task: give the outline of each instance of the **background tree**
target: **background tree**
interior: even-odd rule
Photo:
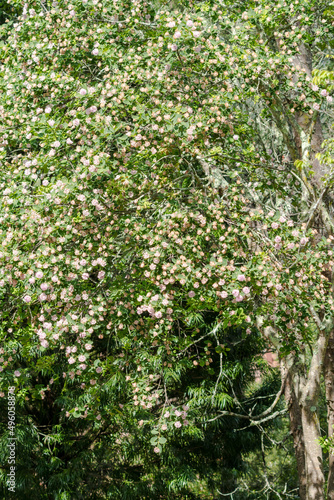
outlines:
[[[280,403],[283,392],[287,400],[296,453],[301,499],[324,499],[324,477],[318,415],[321,373],[332,328],[332,174],[328,156],[315,157],[329,128],[318,112],[330,119],[331,87],[321,79],[322,89],[312,81],[312,69],[323,69],[331,54],[332,12],[319,2],[277,3],[251,2],[217,4],[203,3],[172,6],[123,1],[118,2],[79,1],[25,4],[21,16],[2,26],[1,70],[2,168],[1,240],[2,282],[2,397],[9,385],[15,385],[24,416],[41,408],[42,425],[53,425],[45,441],[55,443],[50,463],[60,471],[43,472],[37,482],[49,497],[73,497],[81,476],[66,479],[77,458],[90,453],[96,438],[112,431],[120,460],[106,477],[112,491],[91,477],[95,497],[134,495],[133,481],[140,477],[139,495],[163,494],[166,482],[138,471],[135,438],[139,434],[157,462],[172,450],[173,439],[185,443],[199,432],[198,400],[205,420],[236,418],[255,428],[283,414]],[[233,384],[239,378],[236,358],[230,369],[223,362],[226,344],[236,330],[244,347],[255,338],[254,355],[263,349],[261,342],[272,343],[281,359],[281,385],[266,408],[249,414]],[[109,468],[114,447],[99,446]],[[186,480],[176,479],[178,489],[186,486],[196,468],[192,462]],[[115,468],[124,469],[126,459],[131,463],[129,476],[119,478]],[[90,486],[81,482],[84,496]],[[333,495],[329,479],[328,495]],[[197,370],[199,383],[193,383]]]

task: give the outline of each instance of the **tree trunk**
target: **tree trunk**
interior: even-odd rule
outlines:
[[[326,352],[324,371],[325,384],[327,405],[328,425],[328,436],[332,437],[334,433],[333,429],[334,423],[334,330],[332,330],[330,335]],[[328,486],[327,484],[327,500],[334,500],[334,454],[330,452],[329,459]]]
[[[320,433],[320,428],[318,415],[319,387],[320,376],[315,376],[312,381],[309,373],[307,379],[307,384],[304,376],[305,368],[301,362],[291,366],[287,372],[285,392],[285,397],[289,408],[290,424],[290,428],[293,438],[297,467],[299,483],[299,492],[300,500],[324,500],[324,477],[323,468],[322,449],[319,443]],[[304,399],[301,394],[307,390],[307,395]]]
[[[305,447],[305,455],[306,477],[307,491],[306,500],[324,500],[324,479],[322,453],[322,449],[319,443],[320,431],[319,421],[317,411],[313,409],[315,401],[311,398],[303,404],[301,412],[302,416],[302,422]]]
[[[300,370],[296,370],[296,365],[294,365],[292,359],[292,365],[290,369],[285,366],[282,371],[283,371],[282,376],[285,377],[285,397],[289,412],[290,422],[290,429],[293,439],[299,483],[299,496],[300,500],[307,500],[307,487],[306,476],[305,453],[305,446],[302,427],[302,422],[301,409],[299,404],[301,384],[302,385]]]
[[[286,384],[285,395],[289,409],[291,424],[291,431],[293,435],[300,486],[300,499],[305,500],[325,500],[323,463],[322,450],[319,441],[321,435],[318,414],[318,408],[320,392],[320,381],[323,370],[328,340],[328,325],[323,323],[311,306],[312,315],[314,314],[319,330],[319,335],[314,348],[309,368],[307,367],[305,357],[301,351],[296,357],[291,353],[281,360],[281,375]],[[264,328],[263,333],[266,338],[271,340],[272,344],[279,349],[280,341],[275,329],[269,326]],[[261,329],[262,323],[262,318],[258,318],[257,328]]]
[[[302,423],[305,448],[305,457],[307,488],[307,500],[324,500],[324,475],[323,468],[322,449],[319,442],[320,435],[320,426],[318,414],[318,408],[320,392],[320,381],[323,370],[324,363],[328,340],[325,329],[319,327],[319,336],[313,352],[311,363],[307,376],[305,387],[303,388],[302,395],[300,402],[302,418]]]

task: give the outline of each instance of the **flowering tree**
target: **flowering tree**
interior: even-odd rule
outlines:
[[[331,286],[333,217],[331,187],[333,181],[330,150],[320,150],[331,120],[331,67],[320,73],[330,57],[333,15],[321,1],[219,3],[180,4],[177,9],[148,2],[64,0],[56,2],[26,2],[19,17],[3,25],[2,32],[0,87],[2,190],[0,210],[1,240],[1,397],[14,384],[21,401],[32,413],[42,399],[59,415],[52,439],[55,447],[63,427],[69,425],[78,434],[106,432],[112,421],[119,433],[118,454],[135,421],[149,436],[154,453],[162,453],[170,435],[186,436],[197,410],[195,397],[191,406],[175,395],[175,385],[185,371],[201,370],[212,377],[214,362],[220,366],[218,376],[208,384],[213,418],[236,416],[253,425],[278,415],[277,405],[283,393],[287,399],[300,483],[300,499],[324,499],[324,478],[317,413],[323,364],[331,356],[333,300]],[[227,398],[221,407],[224,341],[230,329],[241,329],[245,340],[260,333],[280,354],[282,386],[271,406],[254,416],[231,412],[233,401]],[[334,498],[333,463],[330,459],[328,498]],[[325,369],[328,403],[331,399],[332,369]],[[53,387],[61,387],[61,397],[53,401]],[[334,417],[329,403],[329,435]]]

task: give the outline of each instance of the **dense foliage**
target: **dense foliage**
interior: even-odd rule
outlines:
[[[14,15],[1,27],[0,108],[1,199],[0,203],[1,403],[5,410],[8,386],[15,386],[17,406],[17,498],[204,498],[199,489],[202,480],[211,499],[240,487],[242,498],[248,498],[235,477],[243,470],[242,453],[261,448],[260,425],[272,426],[271,419],[284,413],[276,378],[264,379],[263,395],[253,383],[260,355],[268,345],[264,331],[275,328],[279,356],[310,357],[320,329],[328,329],[334,308],[328,270],[333,266],[330,191],[332,185],[330,124],[331,114],[330,58],[333,12],[320,2],[203,2],[172,5],[131,1],[61,0],[57,2],[27,2],[19,16]],[[315,170],[313,133],[321,121],[327,142],[321,161],[322,169]],[[309,49],[319,73],[313,73],[302,63]],[[4,412],[1,456],[6,458],[7,420]],[[300,141],[291,139],[291,126],[298,130]],[[6,2],[14,13],[21,2]],[[255,408],[251,400],[257,396],[265,397]],[[7,467],[2,472],[4,496]]]

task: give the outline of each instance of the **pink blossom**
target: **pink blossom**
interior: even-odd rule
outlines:
[[[237,279],[240,281],[245,281],[246,279],[245,275],[241,274],[242,275],[238,275]]]
[[[154,452],[156,453],[160,453],[160,448],[158,447],[154,447]]]
[[[75,126],[79,126],[80,122],[79,119],[74,119],[73,122],[74,127]]]
[[[93,48],[92,55],[96,55],[94,56],[98,55],[99,51],[96,47],[94,50]]]
[[[181,37],[181,33],[178,31],[176,31],[174,35],[175,40],[176,39],[179,39]]]
[[[48,284],[46,283],[42,283],[40,286],[40,288],[44,291],[48,289]]]
[[[177,50],[177,46],[178,45],[175,44],[171,45],[171,49],[172,51],[176,51]]]
[[[248,287],[244,287],[242,290],[245,295],[249,294],[250,293],[250,289]]]
[[[96,260],[96,263],[102,266],[103,267],[107,266],[106,265],[106,261],[100,257]]]
[[[36,278],[41,279],[43,277],[44,273],[41,271],[37,271],[36,274]]]
[[[190,291],[188,294],[189,297],[191,298],[195,296],[195,292],[194,291]]]
[[[82,88],[79,92],[81,96],[85,96],[87,93],[86,89]]]
[[[272,229],[278,229],[279,225],[278,223],[274,222],[271,224]]]
[[[239,295],[239,290],[235,289],[232,291],[232,295],[235,297],[238,297]]]
[[[193,25],[193,21],[189,20],[188,20],[186,24],[188,28],[189,27],[192,27]]]
[[[228,295],[229,294],[225,291],[222,291],[220,294],[220,295],[222,298],[226,298]]]
[[[47,106],[45,109],[45,113],[47,114],[51,113],[52,109],[51,106]]]
[[[32,302],[30,301],[32,300],[30,296],[26,295],[23,299],[26,303]]]
[[[176,421],[174,424],[174,425],[176,428],[180,428],[182,425],[180,421]]]
[[[98,274],[98,279],[102,280],[104,278],[105,274],[105,272],[104,271],[100,271]]]
[[[199,37],[201,33],[198,31],[194,31],[193,34],[195,38],[198,38]]]
[[[21,372],[17,370],[15,372],[14,370],[14,375],[15,377],[19,377],[21,374]]]
[[[75,358],[74,357],[70,357],[68,361],[69,364],[71,364],[75,363]]]
[[[92,349],[92,344],[87,343],[86,345],[85,343],[85,349],[88,351]]]
[[[95,385],[96,384],[96,380],[95,379],[91,379],[90,382],[91,385]]]

